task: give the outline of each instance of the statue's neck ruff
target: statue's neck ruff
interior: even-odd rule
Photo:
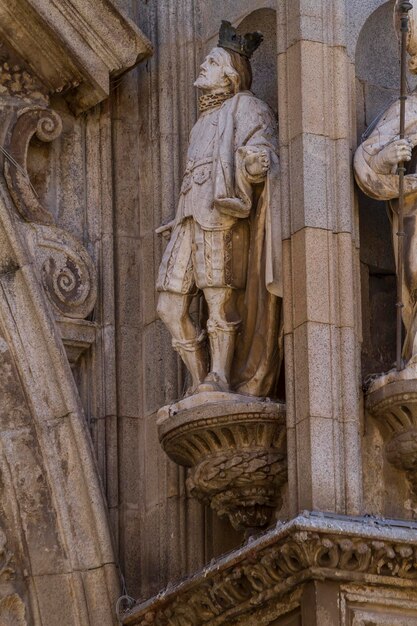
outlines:
[[[199,108],[200,114],[208,110],[216,107],[222,104],[226,100],[230,98],[234,95],[232,92],[225,92],[221,93],[210,93],[204,94],[199,97]]]

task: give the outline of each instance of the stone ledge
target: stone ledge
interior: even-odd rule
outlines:
[[[185,618],[194,626],[206,624],[214,625],[240,623],[235,621],[273,601],[275,607],[285,600],[299,586],[309,580],[334,580],[386,586],[415,587],[417,578],[417,523],[361,517],[351,517],[307,512],[287,523],[278,523],[275,528],[248,543],[242,548],[220,558],[186,580],[163,591],[155,597],[134,607],[125,613],[121,621],[125,626],[180,626]]]

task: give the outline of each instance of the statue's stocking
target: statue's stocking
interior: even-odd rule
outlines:
[[[192,379],[192,389],[188,390],[191,394],[205,378],[208,371],[208,362],[206,344],[206,334],[203,330],[199,336],[192,340],[185,341],[173,340],[172,343],[174,349],[178,352],[191,375]]]

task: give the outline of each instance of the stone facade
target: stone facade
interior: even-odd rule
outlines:
[[[390,225],[383,203],[366,197],[354,183],[352,159],[366,129],[399,93],[398,48],[392,20],[394,0],[0,0],[0,417],[0,623],[75,626],[125,624],[181,626],[213,624],[401,626],[417,624],[415,554],[416,476],[415,381],[402,381],[397,398],[378,390],[366,400],[362,386],[368,375],[388,370],[395,358],[395,267]],[[176,415],[173,407],[189,385],[189,377],[157,312],[156,277],[166,243],[154,230],[174,217],[186,164],[189,133],[198,117],[197,94],[192,86],[205,55],[216,45],[220,20],[229,20],[241,33],[262,30],[265,40],[252,59],[254,95],[267,102],[278,116],[283,283],[283,360],[274,402],[259,409],[243,402],[222,414],[208,402],[199,413]],[[241,524],[250,509],[239,506],[246,496],[258,523]],[[253,529],[270,522],[263,535]]]

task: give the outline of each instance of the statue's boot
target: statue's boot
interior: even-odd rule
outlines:
[[[173,348],[178,352],[191,375],[192,379],[192,386],[187,390],[186,395],[191,395],[204,380],[207,374],[208,368],[208,359],[206,345],[206,335],[205,331],[202,331],[199,336],[194,339],[186,341],[182,341],[174,339],[172,341]]]
[[[216,320],[209,319],[207,322],[207,330],[209,338],[211,357],[211,369],[204,381],[198,388],[198,392],[209,391],[230,391],[230,376],[235,344],[236,335],[240,322],[234,322],[230,323]]]

